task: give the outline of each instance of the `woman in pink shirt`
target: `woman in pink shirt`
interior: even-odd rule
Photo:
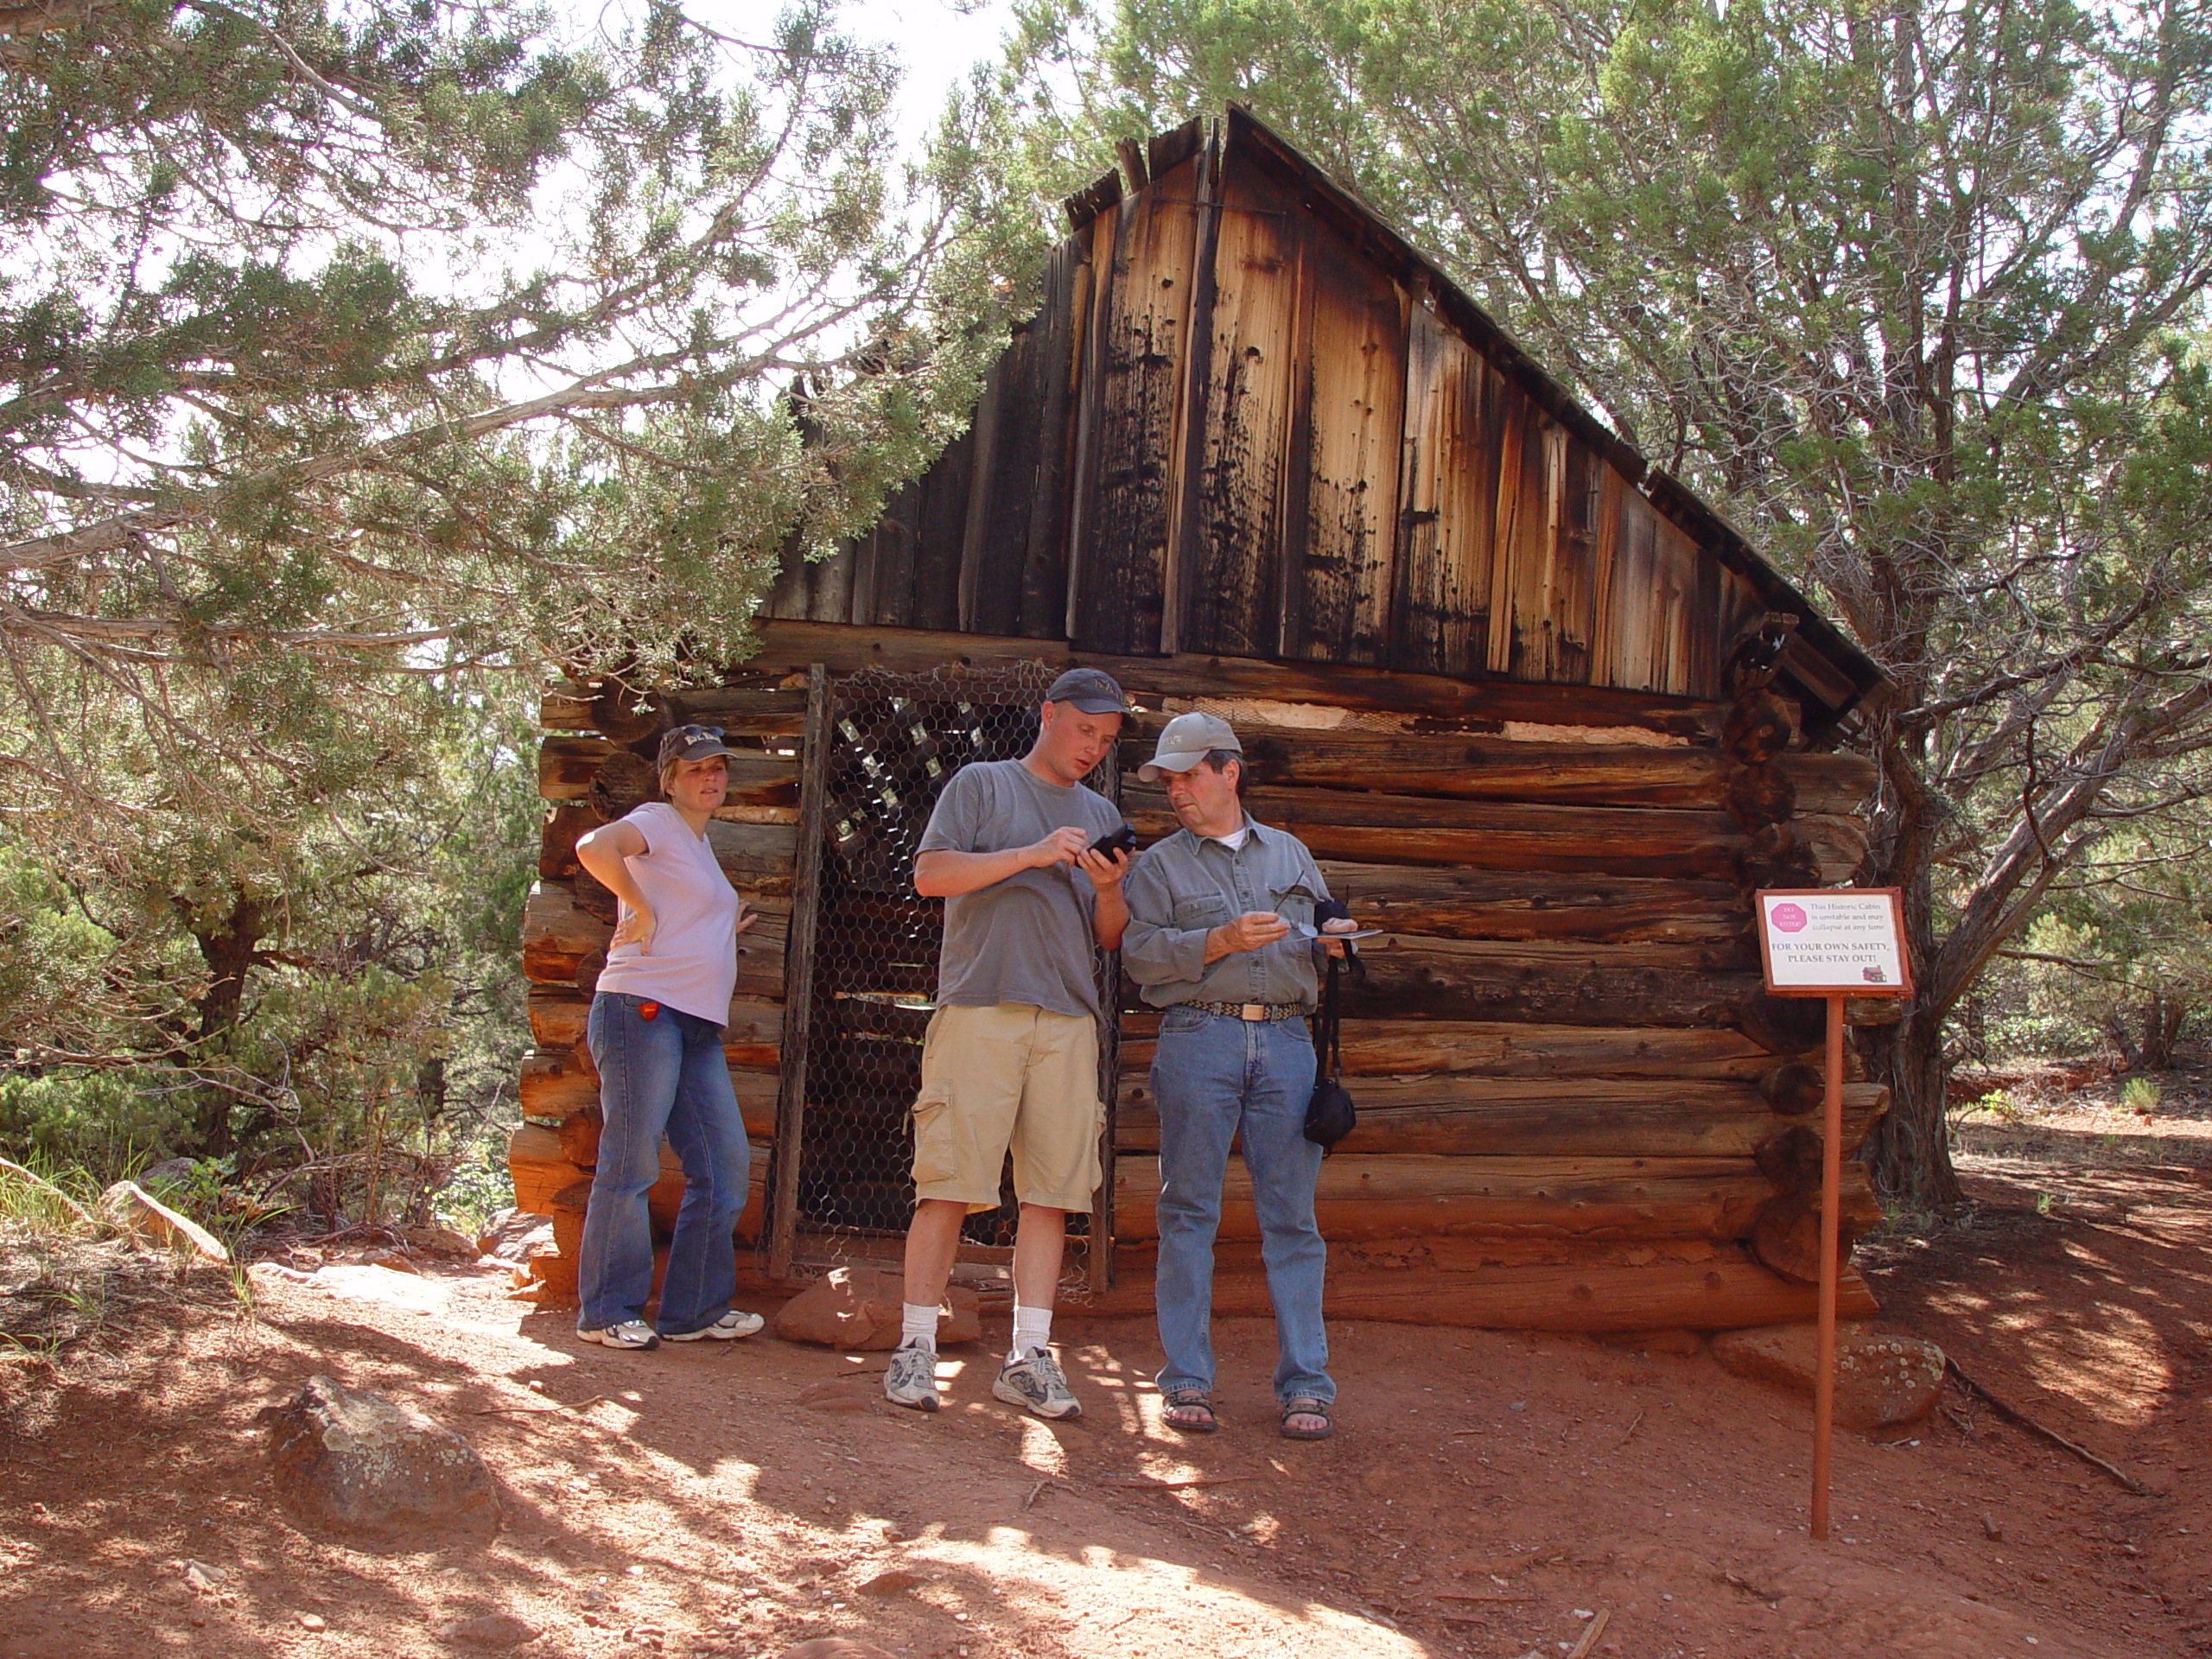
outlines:
[[[588,1018],[587,1038],[601,1077],[601,1137],[581,1249],[579,1337],[622,1350],[652,1349],[664,1340],[732,1339],[758,1332],[762,1318],[731,1308],[736,1282],[733,1231],[747,1198],[750,1153],[721,1046],[735,976],[735,938],[754,922],[714,857],[706,828],[727,793],[728,751],[719,729],[691,724],[666,734],[658,753],[663,796],[578,841],[579,862],[618,898],[620,911]],[[654,1325],[644,1321],[653,1269],[646,1192],[658,1177],[664,1135],[679,1158],[686,1178]]]

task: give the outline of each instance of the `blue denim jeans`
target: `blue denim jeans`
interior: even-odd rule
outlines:
[[[1273,1385],[1278,1398],[1335,1399],[1322,1314],[1325,1248],[1315,1222],[1313,1203],[1322,1149],[1303,1137],[1304,1119],[1315,1077],[1317,1058],[1304,1021],[1255,1022],[1173,1007],[1164,1014],[1149,1079],[1161,1120],[1156,1317],[1166,1363],[1156,1379],[1161,1389],[1212,1389],[1216,1364],[1210,1336],[1214,1245],[1231,1141],[1238,1140],[1251,1180],[1280,1350]]]
[[[601,1077],[600,1100],[604,1120],[579,1259],[580,1328],[594,1329],[640,1318],[652,1289],[652,1248],[646,1194],[659,1175],[659,1148],[664,1135],[682,1163],[686,1182],[663,1281],[657,1324],[663,1333],[702,1329],[728,1311],[735,1287],[734,1230],[747,1197],[750,1150],[721,1048],[722,1027],[661,1004],[651,1020],[639,1012],[647,1000],[626,994],[601,993],[594,997],[586,1036]]]

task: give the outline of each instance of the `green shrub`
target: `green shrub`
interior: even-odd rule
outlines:
[[[188,1092],[174,1086],[158,1090],[142,1088],[134,1074],[122,1070],[84,1072],[0,1073],[0,1154],[35,1166],[80,1169],[99,1185],[127,1177],[172,1145],[189,1122],[191,1105]]]

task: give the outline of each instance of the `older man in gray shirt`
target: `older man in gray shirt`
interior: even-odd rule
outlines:
[[[1156,1315],[1166,1363],[1158,1376],[1171,1427],[1202,1433],[1218,1427],[1210,1402],[1216,1367],[1210,1336],[1213,1249],[1230,1145],[1238,1139],[1250,1178],[1280,1346],[1274,1380],[1282,1434],[1294,1439],[1326,1438],[1336,1388],[1329,1376],[1322,1303],[1325,1253],[1313,1208],[1322,1149],[1303,1135],[1317,1063],[1305,1016],[1317,1003],[1317,957],[1344,949],[1319,937],[1313,913],[1328,892],[1310,852],[1295,836],[1255,822],[1243,810],[1243,747],[1226,721],[1198,712],[1169,721],[1141,777],[1161,779],[1183,828],[1143,852],[1123,886],[1129,918],[1122,940],[1124,966],[1148,1003],[1164,1010],[1150,1082],[1161,1121]]]

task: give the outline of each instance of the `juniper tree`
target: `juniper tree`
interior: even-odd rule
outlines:
[[[16,885],[22,927],[48,927],[56,906],[103,930],[121,1024],[107,1023],[111,1060],[268,1070],[238,1033],[255,982],[336,963],[397,898],[369,890],[429,865],[429,826],[457,824],[449,758],[486,697],[522,704],[553,666],[652,682],[708,673],[745,652],[752,605],[785,549],[820,550],[861,524],[963,421],[997,303],[989,227],[960,219],[969,161],[954,130],[918,164],[897,155],[890,119],[896,64],[838,31],[828,0],[798,0],[739,36],[655,0],[565,39],[549,14],[513,0],[39,0],[0,16],[0,851],[38,867]],[[68,1007],[20,1001],[0,1019],[34,1065],[77,1052],[97,1000]],[[219,1150],[231,1120],[217,1111],[196,1138]]]

